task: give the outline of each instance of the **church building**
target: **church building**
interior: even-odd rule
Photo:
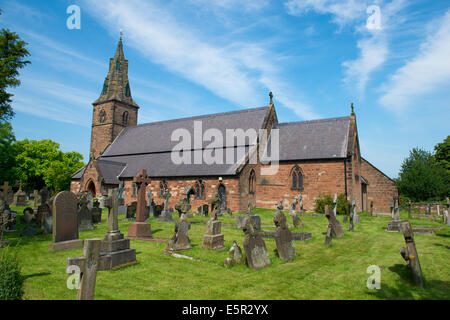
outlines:
[[[116,188],[123,181],[125,205],[137,200],[136,187],[132,181],[140,169],[145,169],[151,180],[147,190],[151,189],[156,204],[162,204],[165,191],[170,191],[169,206],[173,207],[182,198],[188,197],[194,211],[201,205],[206,204],[214,193],[218,194],[222,208],[237,211],[245,211],[249,202],[256,207],[275,209],[281,199],[286,209],[298,195],[302,194],[304,209],[313,210],[316,198],[324,195],[345,194],[350,201],[356,200],[358,211],[370,210],[370,203],[373,202],[374,212],[390,212],[390,197],[399,197],[394,181],[361,156],[355,111],[352,103],[350,116],[309,121],[279,123],[272,95],[268,106],[256,108],[137,125],[139,107],[132,98],[128,74],[128,61],[124,57],[122,39],[120,39],[115,55],[110,59],[109,68],[100,96],[93,104],[90,158],[87,165],[71,176],[71,192],[89,191],[95,196],[106,195],[109,188]],[[267,132],[269,137],[266,143],[259,136],[233,139],[232,143],[217,144],[210,134],[215,133],[227,138],[227,131],[240,132]],[[192,162],[179,163],[172,158],[181,140],[172,141],[177,132],[188,133],[193,142],[189,141],[190,149],[184,148],[179,154],[192,154]],[[275,163],[263,164],[259,152],[266,146],[273,147],[274,143],[278,145],[278,166],[275,174],[263,173]],[[206,163],[201,155],[207,153],[224,160]],[[200,125],[202,132],[200,142],[195,140]],[[201,162],[193,160],[200,151]],[[229,154],[235,161],[229,161]]]

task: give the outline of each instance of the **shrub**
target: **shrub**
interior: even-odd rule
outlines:
[[[0,300],[21,300],[24,292],[22,288],[24,280],[23,276],[21,275],[21,271],[19,263],[16,255],[13,255],[8,252],[8,249],[2,249],[0,257]]]
[[[330,196],[332,195],[326,195],[322,196],[318,196],[320,197],[316,198],[316,202],[314,210],[316,213],[320,213],[325,214],[325,206],[328,205],[332,208],[333,206],[333,198]]]
[[[347,198],[345,194],[339,194],[337,200],[337,214],[347,215],[349,214],[349,210]]]

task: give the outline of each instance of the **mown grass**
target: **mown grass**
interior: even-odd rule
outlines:
[[[367,213],[361,213],[361,223],[356,225],[354,233],[348,232],[348,224],[342,224],[342,217],[338,217],[344,229],[345,235],[342,239],[333,239],[332,246],[327,248],[324,243],[327,221],[324,216],[314,217],[308,213],[302,219],[304,226],[303,232],[312,232],[312,239],[304,242],[295,241],[296,257],[292,263],[284,263],[276,255],[274,239],[265,239],[271,262],[270,266],[259,271],[250,270],[246,265],[225,268],[223,264],[228,255],[228,251],[215,252],[202,249],[201,244],[207,218],[197,216],[191,219],[192,224],[189,234],[193,248],[180,253],[202,261],[193,261],[166,256],[162,253],[166,243],[131,240],[131,247],[136,249],[138,264],[115,271],[100,271],[97,276],[96,299],[200,299],[204,300],[237,299],[403,299],[450,299],[450,272],[448,265],[450,254],[450,228],[441,223],[423,219],[410,219],[412,225],[428,225],[443,228],[433,236],[416,235],[415,238],[426,286],[420,289],[413,284],[411,274],[399,252],[399,248],[405,245],[402,233],[386,233],[385,229],[389,222],[390,217],[372,217]],[[18,231],[4,234],[4,238],[10,241],[10,250],[17,251],[25,279],[25,299],[76,299],[76,291],[67,289],[66,282],[68,276],[65,272],[67,258],[82,255],[82,249],[52,253],[47,250],[52,235],[43,235],[32,237],[18,237],[23,226],[18,225]],[[365,283],[370,275],[365,272],[370,265],[381,265],[381,290],[368,290]],[[152,231],[155,238],[168,239],[173,235],[174,224],[151,220]],[[222,226],[222,232],[225,236],[225,246],[229,249],[235,239],[243,247],[244,233],[235,227]],[[102,238],[107,231],[106,214],[104,210],[102,222],[92,231],[80,232],[80,238]],[[253,209],[262,219],[263,229],[273,229],[273,210]],[[126,236],[130,222],[120,217],[120,229]],[[219,219],[225,224],[233,224],[236,220],[226,215]],[[402,212],[402,218],[407,219],[407,212]],[[20,215],[23,208],[11,208],[18,211]],[[288,222],[292,225],[292,219],[288,216]]]

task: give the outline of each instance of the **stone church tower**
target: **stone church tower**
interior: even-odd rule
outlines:
[[[125,59],[123,51],[122,37],[121,36],[114,57],[110,59],[108,74],[104,82],[103,88],[99,98],[93,104],[93,115],[91,136],[90,159],[97,159],[114,140],[124,127],[137,125],[138,111],[139,107],[132,99],[128,75],[128,60]]]

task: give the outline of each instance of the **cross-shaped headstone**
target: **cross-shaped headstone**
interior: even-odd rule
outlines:
[[[146,188],[148,184],[150,184],[151,180],[147,175],[147,173],[145,169],[140,169],[137,175],[133,178],[133,182],[137,184],[138,190],[137,206],[136,213],[136,222],[145,222],[145,207],[146,203],[145,198]]]
[[[110,240],[116,240],[115,236],[120,234],[120,232],[118,226],[118,210],[119,202],[118,193],[118,189],[109,189],[108,192],[108,196],[105,200],[105,205],[108,209],[108,232],[105,238],[110,238]]]
[[[77,261],[77,265],[79,269],[80,276],[79,281],[79,286],[77,294],[77,300],[93,300],[95,295],[96,276],[97,274],[99,262],[99,257],[101,246],[101,239],[85,239],[84,241],[83,256]],[[68,265],[66,271],[68,273],[74,270],[74,265]]]
[[[394,209],[394,216],[396,220],[399,220],[400,219],[399,208],[398,199],[395,200]]]
[[[164,194],[165,202],[164,207],[164,211],[168,212],[169,210],[169,199],[172,195],[171,194],[167,189]]]

